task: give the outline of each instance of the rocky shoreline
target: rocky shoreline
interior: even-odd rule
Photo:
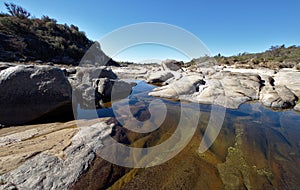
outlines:
[[[274,109],[292,109],[299,111],[300,105],[298,101],[300,96],[300,80],[294,80],[300,77],[300,71],[293,69],[286,69],[274,70],[266,68],[250,69],[241,69],[228,66],[220,66],[213,63],[202,63],[186,68],[179,68],[175,70],[172,64],[176,66],[176,61],[169,60],[161,66],[150,67],[133,66],[117,68],[112,70],[117,73],[122,73],[122,76],[128,76],[147,81],[147,82],[156,84],[158,83],[163,86],[155,89],[149,95],[163,98],[167,98],[190,101],[205,104],[213,104],[222,106],[227,108],[236,109],[243,103],[250,101],[259,101],[265,106]],[[131,74],[134,69],[135,75]]]
[[[286,69],[274,70],[266,68],[248,69],[241,69],[223,65],[221,66],[209,61],[188,67],[180,67],[178,62],[174,60],[167,60],[161,65],[131,65],[124,67],[103,66],[99,67],[70,67],[66,68],[58,65],[53,66],[35,65],[19,65],[8,63],[0,63],[0,91],[2,95],[0,103],[0,112],[2,116],[0,119],[0,125],[18,125],[30,122],[50,112],[67,106],[71,107],[72,102],[78,104],[85,109],[94,108],[101,108],[102,105],[115,99],[121,99],[129,95],[136,83],[124,81],[124,79],[135,79],[144,80],[149,83],[161,86],[153,90],[149,95],[157,97],[183,100],[205,104],[210,104],[219,105],[227,108],[236,109],[243,103],[250,101],[259,101],[265,106],[274,109],[289,109],[300,110],[300,105],[298,101],[300,96],[300,80],[294,80],[300,78],[300,71],[292,69]]]
[[[205,104],[214,104],[236,110],[241,104],[251,101],[257,101],[265,106],[276,110],[289,109],[300,111],[299,99],[300,95],[300,72],[292,69],[286,69],[274,70],[265,68],[253,69],[241,69],[227,66],[213,65],[209,63],[203,63],[189,67],[179,67],[175,60],[167,60],[161,65],[130,65],[126,67],[75,67],[63,68],[59,66],[17,65],[6,63],[0,63],[0,91],[2,95],[0,105],[0,124],[6,126],[17,126],[19,127],[7,127],[0,130],[0,189],[12,189],[16,188],[33,189],[66,189],[76,182],[87,170],[96,158],[96,152],[102,145],[102,139],[111,134],[113,129],[116,125],[112,118],[106,118],[94,120],[74,121],[63,123],[56,123],[20,126],[63,106],[69,106],[72,112],[72,103],[87,109],[96,108],[101,108],[103,103],[127,97],[135,83],[129,82],[124,79],[133,79],[144,80],[150,83],[160,85],[148,95],[175,100],[185,100]],[[77,125],[79,121],[82,125]]]
[[[105,103],[127,97],[136,84],[127,80],[143,80],[148,83],[158,85],[149,95],[156,97],[188,101],[203,104],[212,104],[221,106],[232,109],[237,109],[242,104],[246,102],[257,101],[263,105],[274,110],[293,109],[300,112],[300,81],[295,79],[300,78],[300,74],[299,70],[288,68],[279,69],[275,70],[266,68],[247,69],[237,68],[233,66],[219,65],[212,61],[201,62],[191,66],[184,67],[178,62],[174,60],[166,60],[160,65],[156,64],[142,65],[130,65],[121,67],[107,66],[94,67],[80,66],[49,65],[29,64],[24,65],[0,62],[0,93],[2,94],[0,98],[0,126],[6,126],[19,125],[33,122],[41,118],[53,115],[60,115],[72,120],[73,109],[78,103],[82,109],[92,109],[105,107]],[[59,118],[53,118],[54,122]]]

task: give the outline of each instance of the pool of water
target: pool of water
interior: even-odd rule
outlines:
[[[258,188],[297,189],[300,185],[300,148],[300,113],[290,110],[275,111],[267,108],[256,102],[249,102],[241,105],[239,109],[227,109],[221,129],[216,139],[206,153],[203,153],[204,157],[199,156],[209,164],[213,165],[219,173],[218,176],[227,188],[251,187]],[[211,113],[213,107],[209,105],[201,105],[194,103],[175,101],[148,96],[148,92],[156,87],[141,81],[137,81],[137,85],[128,98],[110,103],[111,107],[104,108],[96,110],[88,110],[78,109],[79,116],[86,119],[98,117],[116,117],[121,126],[134,126],[135,131],[120,129],[114,133],[116,140],[135,147],[150,147],[162,143],[172,135],[180,121],[180,118],[184,117],[186,126],[191,125],[191,119],[195,116],[199,116],[195,136],[190,144],[199,144],[205,133]],[[153,101],[157,101],[157,105],[161,104],[165,105],[166,112],[164,116],[160,110],[150,110],[149,107]],[[137,131],[141,129],[148,131],[140,135]],[[183,108],[189,111],[183,113],[180,111]],[[198,146],[193,146],[194,152],[197,151]]]

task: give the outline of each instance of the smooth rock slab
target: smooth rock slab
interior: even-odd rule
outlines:
[[[80,177],[87,169],[96,156],[95,152],[103,146],[102,142],[101,140],[110,134],[112,130],[113,124],[109,125],[104,122],[98,122],[89,126],[79,127],[79,131],[71,139],[72,143],[62,152],[60,156],[54,155],[46,151],[34,156],[17,168],[1,176],[2,185],[0,185],[0,189],[6,189],[14,187],[18,189],[66,189]]]
[[[198,76],[185,76],[187,77],[182,77],[182,78],[169,84],[169,85],[157,88],[156,88],[151,92],[148,94],[151,96],[153,96],[165,98],[180,99],[181,96],[183,95],[192,94],[196,92],[197,92],[198,88],[203,81],[203,79]]]
[[[172,98],[191,101],[206,104],[211,104],[223,106],[229,108],[237,109],[239,105],[247,101],[255,100],[259,100],[259,93],[262,81],[258,75],[248,74],[238,74],[227,72],[220,72],[212,76],[208,79],[203,78],[199,75],[187,76],[183,76],[180,80],[172,82],[172,83],[166,86],[154,89],[149,95],[161,97],[166,98]]]

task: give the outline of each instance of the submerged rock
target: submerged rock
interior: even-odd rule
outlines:
[[[60,107],[71,104],[72,95],[71,94],[72,90],[70,85],[62,70],[58,68],[49,66],[16,66],[5,69],[0,72],[0,116],[0,124],[9,125],[16,125],[26,123],[38,118]]]

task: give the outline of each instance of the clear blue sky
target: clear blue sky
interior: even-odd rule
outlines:
[[[184,0],[117,0],[69,0],[17,0],[15,1],[10,1],[22,6],[32,13],[36,17],[47,15],[56,19],[60,23],[73,24],[79,26],[80,30],[85,31],[88,37],[94,40],[98,40],[104,35],[120,27],[131,24],[142,22],[162,22],[178,26],[187,30],[194,34],[201,39],[213,54],[232,55],[242,52],[260,52],[266,50],[272,45],[277,45],[286,44],[286,46],[300,44],[300,0],[226,0]],[[0,10],[5,11],[3,0],[0,0],[1,3]]]

